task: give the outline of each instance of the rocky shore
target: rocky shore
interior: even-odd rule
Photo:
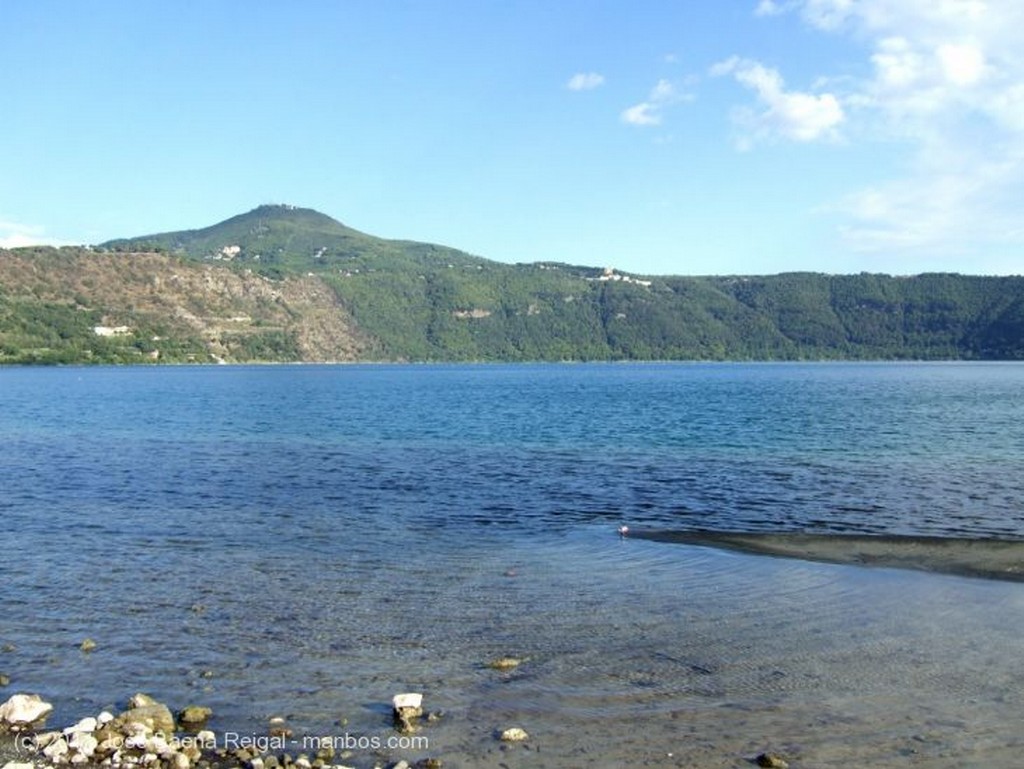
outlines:
[[[373,766],[383,769],[437,769],[443,765],[440,759],[428,757],[412,762],[387,759],[385,747],[393,741],[375,736],[307,736],[297,739],[284,717],[270,718],[264,733],[215,732],[206,728],[211,709],[191,704],[174,714],[168,706],[140,692],[129,699],[124,710],[116,714],[105,711],[58,730],[47,730],[44,723],[54,707],[36,694],[15,694],[0,706],[0,748],[6,748],[0,755],[14,756],[2,764],[2,769],[48,769],[54,767],[99,767],[119,769],[354,769],[344,762],[360,750],[380,753]],[[395,735],[406,736],[419,732],[421,720],[430,723],[441,717],[436,713],[424,713],[421,693],[402,693],[392,698]]]

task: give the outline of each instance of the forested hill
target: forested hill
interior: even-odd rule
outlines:
[[[0,250],[0,362],[87,362],[580,360],[1024,359],[1024,278],[930,274],[908,277],[867,274],[842,276],[798,272],[771,276],[665,277],[627,275],[614,270],[549,263],[505,265],[439,245],[377,238],[347,227],[318,212],[286,206],[264,206],[209,228],[110,242],[94,248]]]

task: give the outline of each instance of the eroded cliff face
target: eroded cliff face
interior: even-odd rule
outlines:
[[[39,249],[35,250],[0,251],[0,298],[10,306],[24,307],[33,302],[52,308],[72,309],[81,314],[83,335],[100,335],[135,342],[142,355],[157,359],[245,361],[250,360],[352,361],[361,357],[373,342],[359,331],[331,288],[313,274],[277,280],[220,266],[193,263],[159,253],[102,253],[79,249]],[[0,337],[11,332],[0,317]]]

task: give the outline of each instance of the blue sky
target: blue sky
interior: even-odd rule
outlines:
[[[1024,274],[1024,4],[1018,0],[409,0],[129,0],[2,0],[0,9],[0,245],[101,242],[105,239],[206,226],[267,202],[312,207],[373,235],[438,242],[506,262],[553,260],[652,274],[763,274],[787,271]]]

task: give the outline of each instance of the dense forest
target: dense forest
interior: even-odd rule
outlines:
[[[90,248],[41,248],[0,251],[0,363],[326,361],[735,360],[921,359],[1024,360],[1024,278],[929,274],[907,277],[794,273],[766,276],[661,277],[628,275],[611,269],[551,263],[502,264],[438,245],[381,239],[353,230],[318,212],[286,206],[264,206],[209,228],[114,241]]]

